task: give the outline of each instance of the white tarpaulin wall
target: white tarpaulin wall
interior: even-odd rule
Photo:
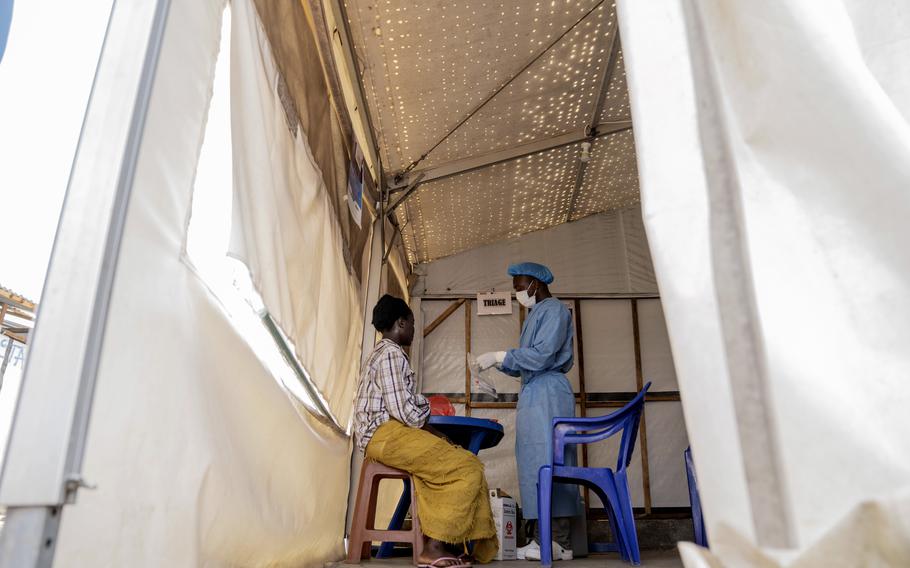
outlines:
[[[358,378],[363,324],[358,283],[344,261],[342,237],[329,201],[323,177],[314,160],[296,116],[289,118],[278,96],[278,71],[267,39],[252,3],[236,2],[234,19],[232,70],[235,208],[231,253],[249,265],[251,274],[268,310],[295,345],[297,354],[341,426],[347,425]]]
[[[554,293],[591,294],[630,294],[634,293],[657,294],[657,287],[639,205],[588,217],[586,219],[474,249],[417,267],[415,271],[420,277],[414,291],[419,295],[460,294],[475,294],[480,291],[512,291],[511,279],[505,271],[509,263],[521,260],[531,260],[548,265],[558,277],[551,288]]]
[[[583,358],[587,416],[600,416],[616,410],[620,394],[637,392],[634,318],[637,318],[642,376],[653,383],[651,392],[662,392],[672,400],[647,402],[645,414],[649,478],[648,501],[645,497],[641,443],[637,447],[629,475],[634,507],[685,507],[689,506],[683,456],[687,441],[674,367],[659,299],[655,298],[656,289],[638,207],[631,207],[454,255],[419,267],[420,278],[415,291],[421,295],[420,312],[424,328],[438,319],[455,300],[437,296],[470,296],[472,291],[511,290],[511,282],[505,270],[508,262],[529,259],[547,263],[557,276],[552,288],[558,294],[603,296],[578,300],[584,349]],[[518,304],[514,302],[512,315],[478,316],[475,302],[467,301],[436,326],[419,347],[421,390],[429,394],[444,394],[457,401],[465,398],[465,351],[476,354],[517,347],[521,325]],[[490,486],[501,488],[519,498],[514,449],[515,408],[483,408],[484,402],[515,403],[520,384],[502,373],[490,371],[499,396],[495,399],[474,396],[471,416],[494,418],[504,425],[506,435],[497,447],[481,452]],[[588,465],[614,467],[618,450],[618,438],[588,448]],[[581,360],[576,341],[576,365],[568,376],[576,393],[581,393],[580,374]],[[631,300],[632,292],[653,296]],[[574,314],[576,300],[564,300]],[[592,495],[591,507],[602,507],[600,501]],[[465,406],[457,405],[459,414],[464,414]],[[469,323],[464,310],[470,310]]]
[[[814,548],[798,566],[909,565],[907,492],[910,476],[908,393],[910,326],[910,258],[906,253],[910,207],[910,4],[905,2],[815,1],[623,1],[619,5],[641,177],[643,212],[667,318],[713,551],[729,565],[759,564],[744,551],[751,546],[791,546],[798,551]]]
[[[218,1],[172,0],[139,158],[114,289],[89,433],[84,474],[98,489],[80,491],[76,505],[66,506],[54,566],[214,567],[243,566],[318,566],[342,556],[350,451],[350,441],[308,418],[253,353],[190,266],[181,258],[196,166],[213,80],[223,3]],[[253,13],[245,0],[234,1],[234,23]],[[268,99],[247,99],[250,113],[270,108]]]

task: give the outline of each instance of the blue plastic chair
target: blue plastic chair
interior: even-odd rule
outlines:
[[[538,490],[538,512],[541,540],[541,563],[545,566],[552,566],[552,543],[551,520],[552,490],[554,482],[583,485],[595,492],[604,504],[615,540],[613,543],[593,543],[590,547],[593,552],[619,552],[622,559],[635,565],[640,565],[640,554],[627,477],[627,468],[631,462],[646,393],[650,386],[650,381],[626,406],[606,416],[591,418],[554,418],[553,423],[553,454],[552,465],[542,466],[539,471]],[[609,468],[571,467],[564,465],[567,446],[598,442],[622,432],[621,443],[615,471]]]
[[[10,30],[13,13],[13,0],[0,0],[0,61],[2,61],[9,34]]]
[[[708,543],[704,519],[702,513],[694,465],[692,458],[691,449],[687,448],[684,453],[690,502],[694,527],[695,543],[707,549]]]

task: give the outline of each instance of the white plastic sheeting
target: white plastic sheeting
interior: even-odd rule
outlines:
[[[627,300],[582,300],[581,305],[586,390],[590,392],[629,392],[637,390],[635,353],[631,302]]]
[[[423,359],[421,363],[421,382],[423,392],[438,393],[465,393],[465,363],[466,359],[465,326],[465,308],[463,304],[423,340]],[[421,301],[424,328],[437,319],[452,303],[447,301],[432,302]]]
[[[172,0],[139,156],[114,287],[88,439],[84,474],[98,489],[79,491],[78,501],[64,510],[55,567],[118,566],[147,567],[316,566],[342,555],[350,442],[305,417],[245,343],[207,289],[181,257],[191,199],[190,194],[211,93],[223,1]]]
[[[472,305],[471,346],[471,351],[475,356],[484,353],[494,351],[503,351],[518,346],[521,329],[519,306],[518,301],[513,301],[513,310],[511,315],[503,315],[481,316],[477,314],[476,300]],[[518,393],[520,386],[520,382],[514,378],[498,371],[494,367],[484,372],[484,377],[496,388],[498,393]]]
[[[683,455],[685,450],[689,445],[681,403],[672,401],[665,402],[650,402],[646,404],[645,417],[647,432],[648,455],[650,476],[649,481],[653,507],[689,507],[688,488]]]
[[[660,300],[654,299],[639,299],[637,303],[638,320],[640,337],[642,373],[644,380],[652,382],[651,391],[675,391],[679,389],[664,315]]]
[[[414,290],[417,295],[450,294],[473,294],[479,291],[512,290],[511,278],[505,273],[509,263],[528,260],[542,263],[550,267],[556,278],[550,289],[556,294],[658,293],[639,206],[632,206],[494,244],[481,247],[419,266],[415,272],[423,275],[418,281]]]
[[[489,488],[499,488],[504,490],[520,504],[520,499],[515,452],[515,439],[516,411],[509,409],[472,409],[472,417],[491,419],[497,420],[504,427],[504,437],[496,447],[480,451],[479,456],[484,465]]]
[[[578,344],[577,340],[573,342],[573,353],[574,361],[572,369],[566,373],[566,376],[572,386],[573,392],[578,393],[580,392],[580,374],[578,360],[579,362]],[[574,301],[562,301],[570,311],[572,319],[573,332],[577,338],[578,332],[576,322]]]
[[[712,546],[722,561],[737,563],[743,549],[760,543],[760,519],[752,515],[773,498],[759,488],[780,486],[781,508],[766,515],[789,535],[796,552],[809,550],[800,566],[861,565],[889,549],[895,560],[906,547],[908,528],[895,515],[910,478],[908,395],[910,320],[896,315],[910,313],[910,258],[905,254],[910,210],[910,93],[907,70],[910,59],[910,4],[851,1],[687,2],[701,29],[687,38],[685,13],[679,1],[641,2],[623,0],[619,5],[641,173],[643,210],[669,328]],[[731,379],[729,339],[754,349],[764,370],[760,397],[770,410],[770,426],[740,420],[733,410],[739,391]],[[717,263],[725,242],[737,231],[744,239],[738,258],[757,313],[735,329],[726,327],[723,318],[733,314],[720,293],[733,287],[727,265]],[[780,464],[777,481],[744,465],[759,439],[772,440],[766,462]],[[702,144],[728,151],[726,168],[713,150],[706,171]],[[849,532],[874,518],[875,530]],[[720,173],[728,176],[724,184],[709,183]],[[749,328],[757,332],[752,341],[742,333]]]
[[[267,39],[251,1],[241,0],[234,6],[232,74],[235,206],[231,253],[248,264],[255,284],[269,312],[293,342],[298,356],[341,426],[348,423],[358,376],[363,325],[358,283],[345,264],[342,237],[320,172],[299,127],[289,128],[289,120],[278,94],[278,71]]]

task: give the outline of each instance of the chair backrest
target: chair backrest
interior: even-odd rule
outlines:
[[[618,433],[622,433],[620,448],[617,458],[616,471],[623,471],[631,462],[646,394],[652,383],[648,382],[637,395],[622,408],[606,416],[591,418],[554,418],[553,423],[554,432],[553,461],[554,465],[563,465],[566,446],[573,444],[587,444],[601,441]]]

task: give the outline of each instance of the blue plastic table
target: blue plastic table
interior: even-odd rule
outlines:
[[[476,455],[480,450],[495,447],[500,442],[504,435],[504,430],[501,424],[491,420],[471,417],[449,416],[431,416],[428,423],[455,443],[467,449]]]
[[[429,424],[452,441],[477,455],[480,450],[495,447],[500,442],[504,435],[504,430],[501,424],[487,419],[453,416],[430,416]],[[406,514],[409,508],[411,499],[409,483],[405,480],[403,492],[389,525],[388,530],[401,530]],[[377,554],[376,558],[387,558],[391,556],[394,548],[394,542],[383,542]]]

